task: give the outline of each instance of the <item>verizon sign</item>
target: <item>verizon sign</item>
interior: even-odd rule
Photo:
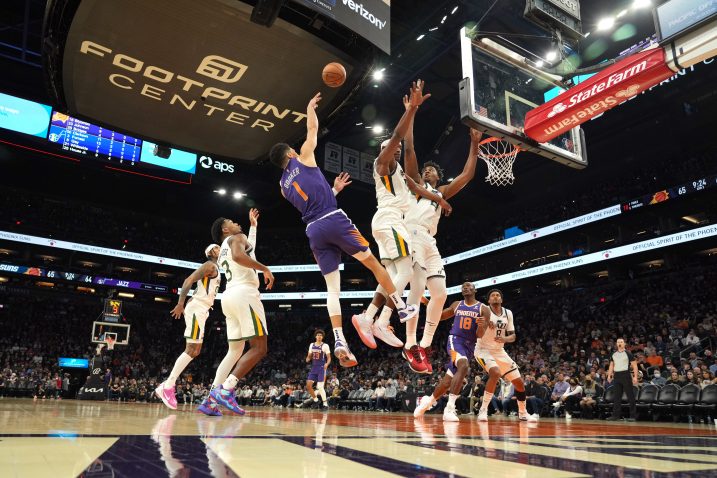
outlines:
[[[538,142],[544,143],[597,116],[672,76],[674,72],[666,66],[664,52],[660,47],[635,54],[609,67],[575,87],[563,93],[552,100],[528,112],[525,119],[525,134]]]

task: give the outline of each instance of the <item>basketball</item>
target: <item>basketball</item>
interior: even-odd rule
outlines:
[[[322,78],[325,84],[330,87],[334,88],[339,87],[345,82],[346,78],[346,70],[341,64],[336,62],[333,62],[326,65],[323,69],[322,74]]]

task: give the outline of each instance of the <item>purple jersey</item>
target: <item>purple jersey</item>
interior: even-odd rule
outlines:
[[[323,369],[326,363],[327,359],[326,354],[323,349],[324,344],[317,345],[316,343],[312,343],[310,348],[311,360],[312,360],[311,365],[312,369]]]
[[[461,301],[456,308],[452,327],[449,335],[472,341],[474,344],[477,340],[477,335],[476,337],[478,326],[477,321],[481,316],[481,303],[477,302],[472,305],[466,305],[464,301]]]
[[[283,172],[280,182],[281,192],[289,202],[301,212],[303,221],[307,224],[337,209],[337,203],[330,185],[319,168],[304,165],[296,158],[292,156]]]

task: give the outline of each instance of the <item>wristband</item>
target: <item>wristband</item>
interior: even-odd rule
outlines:
[[[339,192],[340,191],[338,191],[333,187],[332,186],[332,191],[334,196],[337,196]]]

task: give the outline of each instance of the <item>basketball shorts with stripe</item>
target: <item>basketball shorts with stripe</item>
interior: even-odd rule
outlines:
[[[241,286],[228,289],[223,293],[221,302],[222,306],[222,310],[226,318],[227,332],[227,340],[232,341],[247,340],[256,337],[268,335],[266,323],[266,316],[259,292],[256,288],[249,286],[245,287]]]
[[[383,262],[396,260],[405,257],[411,257],[410,237],[401,212],[397,209],[385,208],[377,210],[372,221],[372,234],[378,246],[380,260]]]
[[[204,335],[205,326],[209,313],[210,307],[194,300],[190,300],[186,306],[184,311],[185,327],[184,336],[186,339],[187,343],[202,343]]]
[[[413,261],[426,271],[427,278],[438,277],[446,277],[445,273],[443,261],[437,247],[435,237],[431,236],[423,227],[415,225],[407,225],[412,234],[410,242]]]
[[[512,360],[504,349],[486,349],[477,347],[474,352],[475,358],[479,365],[487,372],[494,367],[498,367],[500,371],[501,376],[504,380],[511,381],[521,377],[521,375],[517,364]]]

